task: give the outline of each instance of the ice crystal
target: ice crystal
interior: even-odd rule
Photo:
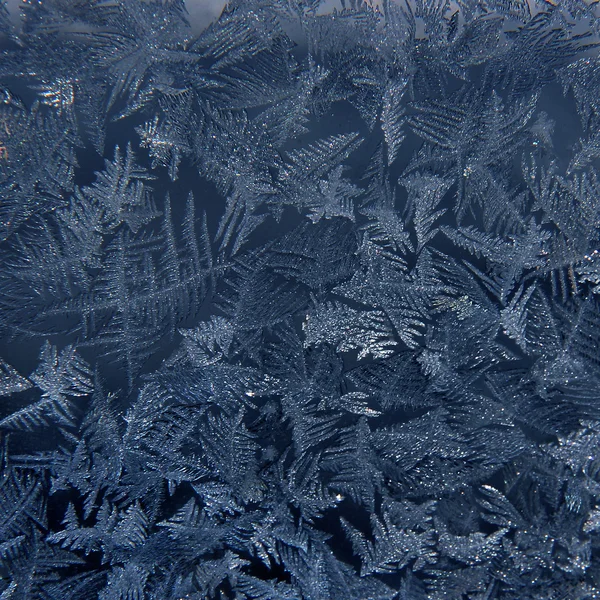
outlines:
[[[598,4],[573,0],[457,0],[340,0],[334,8],[323,0],[230,0],[213,23],[195,32],[183,0],[23,0],[16,15],[0,2],[0,599],[219,600],[576,600],[600,597],[600,80]]]

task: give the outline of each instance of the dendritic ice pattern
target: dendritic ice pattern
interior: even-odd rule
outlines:
[[[0,0],[0,600],[600,600],[600,5],[596,0],[345,0],[336,6],[321,0],[230,0],[213,22],[197,29],[183,0],[24,0],[17,3]]]

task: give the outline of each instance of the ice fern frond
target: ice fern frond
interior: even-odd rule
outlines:
[[[75,417],[73,402],[75,398],[89,395],[93,391],[92,378],[92,373],[89,367],[72,346],[66,347],[59,353],[56,347],[52,346],[47,342],[42,350],[40,358],[40,365],[29,378],[42,391],[42,397],[36,402],[11,414],[0,421],[0,428],[18,430],[30,430],[40,425],[47,425],[53,421],[63,426],[73,425]]]
[[[92,202],[95,202],[104,209],[104,220],[107,227],[113,229],[125,221],[133,232],[137,231],[148,214],[142,216],[147,197],[142,183],[155,178],[137,164],[131,146],[128,144],[124,157],[119,147],[115,149],[114,161],[105,161],[105,169],[97,173],[97,180],[86,190]]]
[[[223,414],[209,414],[206,423],[200,428],[200,439],[210,465],[224,482],[230,486],[243,502],[256,501],[261,497],[263,485],[258,476],[257,452],[258,446],[253,436],[244,423],[244,410],[230,416]]]
[[[398,155],[399,149],[405,137],[402,128],[406,120],[405,116],[405,110],[401,104],[406,88],[406,80],[401,80],[398,82],[391,82],[387,87],[384,94],[381,115],[381,126],[384,134],[387,150],[387,162],[388,166],[394,162]]]
[[[11,395],[28,389],[33,386],[32,382],[19,374],[17,370],[0,358],[0,396],[11,396]]]
[[[476,257],[483,257],[489,260],[496,260],[500,257],[509,249],[510,245],[503,240],[492,234],[483,232],[472,226],[461,227],[457,229],[445,226],[441,226],[441,231],[451,239],[454,243],[463,248]]]
[[[77,163],[74,146],[78,143],[74,122],[65,114],[59,115],[55,112],[46,110],[36,102],[28,109],[17,97],[6,91],[2,91],[3,97],[0,101],[0,190],[2,197],[0,208],[0,240],[11,238],[24,224],[38,216],[47,214],[64,204],[64,197],[73,190],[75,170]]]
[[[269,49],[283,33],[279,23],[271,11],[264,9],[253,10],[238,3],[223,11],[219,19],[208,27],[197,39],[190,48],[203,54],[212,61],[213,68],[223,68],[255,56],[261,52]]]
[[[360,142],[360,137],[358,133],[340,134],[321,140],[302,149],[288,152],[288,164],[283,168],[280,179],[284,195],[298,194],[303,186],[322,177],[336,168],[338,164],[344,161],[358,146]]]
[[[365,576],[376,573],[381,574],[396,573],[414,560],[413,570],[420,570],[428,563],[433,563],[437,560],[434,545],[434,537],[430,531],[420,532],[404,528],[394,523],[390,513],[384,513],[382,521],[375,514],[371,515],[371,522],[374,538],[372,542],[364,538],[363,534],[342,518],[342,524],[347,535],[352,543],[355,553],[359,555],[362,561],[361,576]]]
[[[401,181],[402,185],[407,189],[410,212],[417,242],[416,249],[418,253],[436,234],[438,230],[432,226],[447,210],[443,208],[438,208],[452,183],[439,177],[425,174],[412,174]]]
[[[361,311],[339,304],[327,304],[317,307],[307,315],[303,327],[306,337],[305,345],[310,346],[322,343],[331,343],[341,352],[347,352],[353,350],[358,350],[358,358],[360,359],[370,354],[376,358],[392,355],[396,344],[391,324],[382,311],[367,310]]]

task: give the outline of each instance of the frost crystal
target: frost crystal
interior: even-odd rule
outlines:
[[[215,21],[195,31],[184,0],[25,0],[0,2],[0,600],[582,600],[600,597],[600,15],[598,2],[573,0],[229,0]]]

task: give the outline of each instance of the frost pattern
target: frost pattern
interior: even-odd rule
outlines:
[[[344,1],[330,14],[321,0],[230,0],[219,18],[199,33],[191,29],[184,0],[23,0],[18,23],[0,2],[0,600],[218,600],[582,600],[600,597],[600,353],[600,14],[595,1]]]

